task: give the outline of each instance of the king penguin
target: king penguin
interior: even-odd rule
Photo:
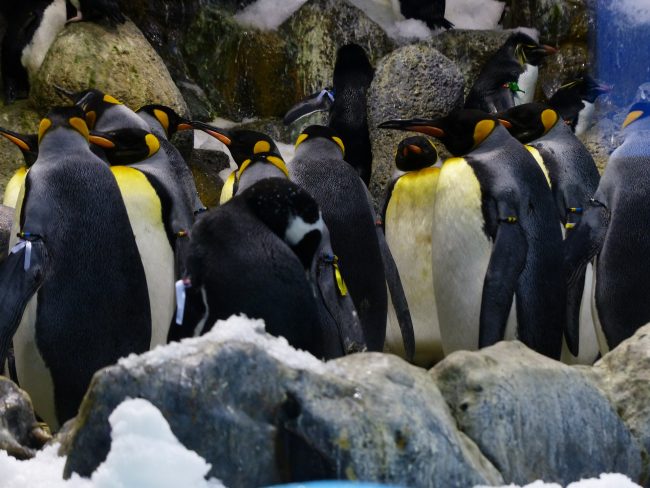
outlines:
[[[196,325],[192,324],[193,335],[199,335],[210,329],[216,320],[242,313],[250,317],[263,318],[269,333],[285,337],[292,346],[308,351],[320,358],[329,359],[365,349],[363,334],[351,299],[341,277],[338,264],[331,253],[327,229],[317,204],[311,196],[286,178],[269,177],[261,179],[240,192],[226,203],[205,213],[197,222],[191,240],[187,282],[201,290],[205,305],[205,315]]]
[[[2,42],[1,66],[5,103],[9,103],[18,98],[26,98],[29,92],[30,80],[36,73],[40,67],[51,45],[58,34],[64,28],[66,21],[66,0],[28,0],[21,2],[6,2],[6,6],[0,7],[7,21],[7,29]]]
[[[436,119],[393,120],[382,123],[379,127],[420,132],[440,139],[455,157],[445,160],[440,171],[435,200],[432,245],[434,287],[444,354],[457,350],[475,350],[515,336],[529,347],[556,360],[560,356],[565,312],[566,288],[563,275],[562,236],[551,192],[544,174],[533,157],[493,116],[480,110],[453,110],[449,115]],[[516,313],[511,315],[514,294]]]
[[[572,238],[572,230],[579,223],[583,210],[593,196],[598,186],[600,177],[594,161],[589,152],[555,110],[544,104],[531,103],[518,106],[498,114],[498,118],[511,134],[526,146],[543,166],[549,177],[559,220],[565,229],[567,241]],[[569,349],[563,349],[562,360],[568,363],[593,364],[598,356],[599,349],[591,311],[590,297],[592,285],[592,267],[588,264],[584,288],[587,292],[580,311],[580,336],[576,344],[574,337],[569,340]],[[575,348],[580,344],[579,351]]]
[[[578,78],[561,86],[553,95],[549,100],[549,105],[559,113],[561,118],[570,126],[577,136],[582,135],[592,124],[593,115],[595,110],[595,102],[598,97],[611,91],[611,87],[599,82],[586,73]]]
[[[486,61],[467,97],[464,108],[478,109],[490,113],[500,112],[519,104],[528,102],[533,100],[537,78],[538,70],[537,66],[546,55],[557,51],[550,46],[541,45],[529,36],[521,32],[515,32],[506,41],[496,53]]]
[[[17,374],[20,384],[30,395],[37,413],[54,429],[75,415],[92,377],[96,371],[131,353],[142,353],[150,348],[151,320],[146,278],[129,219],[116,182],[108,166],[90,151],[84,113],[76,107],[53,109],[41,122],[39,129],[39,157],[28,173],[17,207],[14,222],[20,239],[0,267],[0,360],[3,364],[13,336]]]
[[[442,346],[433,287],[431,241],[435,195],[440,168],[435,166],[439,157],[435,147],[427,138],[417,136],[404,139],[397,148],[395,162],[398,173],[387,189],[382,212],[382,220],[387,241],[399,271],[412,319],[415,337],[415,347],[414,364],[428,369],[443,358]],[[404,349],[402,336],[393,306],[389,304],[388,324],[385,348],[404,357]]]
[[[569,288],[569,328],[577,330],[577,315],[582,293],[582,277],[589,262],[594,258],[594,281],[592,310],[597,330],[602,331],[601,354],[605,354],[633,334],[640,327],[650,321],[650,303],[647,299],[650,271],[650,240],[644,230],[649,218],[647,204],[650,181],[650,157],[647,141],[650,136],[650,103],[642,102],[632,105],[624,122],[622,133],[624,141],[611,155],[594,197],[587,204],[580,222],[573,231],[572,239],[567,242],[566,257]]]
[[[374,70],[363,48],[356,44],[347,44],[338,49],[333,76],[333,90],[325,89],[318,93],[311,95],[290,109],[285,116],[284,123],[289,124],[301,117],[318,110],[329,110],[329,119],[328,126],[338,134],[346,148],[345,160],[358,172],[363,182],[368,186],[370,180],[372,165],[372,155],[367,116],[367,92],[374,77]]]

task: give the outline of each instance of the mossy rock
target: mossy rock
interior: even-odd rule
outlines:
[[[33,82],[30,93],[30,98],[39,112],[43,113],[53,106],[70,103],[56,92],[55,85],[75,91],[91,88],[97,88],[112,95],[130,107],[136,109],[146,104],[159,103],[169,106],[181,114],[188,115],[187,105],[172,80],[162,60],[133,23],[129,21],[115,29],[93,23],[77,23],[68,25],[54,42]]]

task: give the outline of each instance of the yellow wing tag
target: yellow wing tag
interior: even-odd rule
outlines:
[[[340,269],[338,265],[338,257],[334,256],[332,263],[334,270],[335,277],[339,291],[342,297],[348,295],[348,290],[346,285],[341,274]]]

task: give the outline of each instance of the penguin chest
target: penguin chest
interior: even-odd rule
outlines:
[[[433,285],[431,243],[432,238],[433,214],[438,177],[440,172],[439,168],[427,168],[420,171],[406,174],[396,182],[387,208],[385,219],[386,239],[396,262],[413,321],[416,342],[415,363],[424,366],[429,366],[442,358],[442,350]],[[403,354],[402,337],[393,307],[389,303],[389,321],[386,341],[391,350]]]
[[[515,105],[518,105],[532,102],[534,99],[539,68],[529,64],[524,64],[524,70],[520,75],[517,83],[521,91],[517,92],[513,94]]]
[[[120,190],[126,209],[145,272],[150,303],[152,324],[151,347],[166,343],[175,305],[174,270],[174,254],[165,230],[160,199],[144,174],[135,169],[122,166],[115,166],[111,168]]]
[[[42,63],[46,54],[59,32],[64,28],[66,21],[66,7],[65,0],[54,0],[43,12],[43,16],[41,22],[30,41],[25,47],[22,52],[21,59],[21,63],[26,69],[29,74],[30,78],[36,74]]]
[[[587,101],[583,100],[584,108],[582,108],[578,114],[575,129],[575,135],[578,136],[586,132],[590,125],[593,118],[594,113],[595,109],[595,105]]]
[[[436,193],[432,234],[432,257],[433,281],[440,328],[443,347],[445,354],[461,349],[475,350],[478,346],[478,334],[483,284],[489,261],[492,248],[492,244],[483,230],[485,224],[482,209],[482,192],[480,184],[473,170],[463,158],[453,158],[445,161],[441,170]]]
[[[16,208],[20,192],[24,185],[27,173],[27,168],[21,166],[14,174],[7,184],[4,195],[3,202],[4,205],[12,208]]]

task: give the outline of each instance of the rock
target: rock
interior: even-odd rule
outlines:
[[[95,377],[78,416],[65,470],[66,478],[75,472],[88,477],[106,456],[110,445],[108,417],[116,406],[127,397],[146,399],[159,408],[175,435],[186,447],[195,451],[213,465],[208,475],[218,477],[227,486],[263,486],[286,481],[336,478],[380,481],[405,486],[472,486],[479,483],[497,484],[502,482],[500,475],[465,436],[456,431],[453,420],[435,384],[424,370],[411,366],[395,356],[379,354],[359,354],[324,363],[306,353],[293,350],[284,339],[274,338],[262,331],[262,322],[234,317],[218,324],[204,337],[170,345],[138,357],[134,356],[98,373]]]
[[[34,80],[30,93],[30,99],[40,112],[46,112],[52,106],[70,103],[55,91],[54,85],[58,85],[70,90],[76,91],[94,87],[112,95],[130,107],[136,109],[146,104],[159,103],[169,106],[182,115],[188,115],[187,107],[180,93],[171,78],[162,60],[133,23],[129,21],[115,29],[88,22],[69,24],[57,38],[46,56],[42,66]]]
[[[619,108],[609,103],[597,99],[596,104],[597,109],[594,115],[595,124],[586,132],[580,136],[580,138],[592,155],[600,173],[604,172],[610,155],[623,141],[620,131],[623,122],[627,114],[628,110]]]
[[[229,167],[229,160],[228,155],[220,151],[200,149],[194,149],[188,163],[193,175],[201,200],[206,207],[211,208],[218,206],[222,188],[224,183],[219,174],[223,170]]]
[[[20,133],[36,133],[37,131],[41,116],[35,111],[27,100],[19,100],[7,106],[0,106],[0,127],[2,127]],[[18,168],[24,165],[24,160],[21,152],[17,146],[3,137],[0,137],[0,193],[4,194],[4,190],[9,180]]]
[[[0,449],[7,451],[9,455],[19,459],[28,459],[34,457],[36,450],[40,448],[52,437],[40,428],[35,417],[31,401],[27,394],[14,383],[7,378],[0,376]]]
[[[639,329],[632,337],[626,340],[596,363],[593,369],[600,379],[600,385],[609,396],[615,408],[634,436],[644,448],[646,452],[650,454],[650,324]],[[646,483],[650,473],[646,472]]]
[[[372,65],[396,47],[393,42],[379,25],[369,19],[363,11],[343,0],[309,0],[284,23],[279,30],[282,36],[286,38],[291,46],[293,60],[296,65],[298,92],[304,96],[315,92],[333,84],[332,77],[337,51],[342,46],[353,42],[363,47]]]
[[[573,43],[569,42],[559,46],[558,52],[550,57],[540,68],[537,85],[537,94],[536,99],[542,101],[551,97],[556,92],[558,88],[564,84],[574,80],[584,73],[589,71],[590,60],[587,46],[581,43]]]
[[[373,166],[370,187],[375,203],[383,198],[384,190],[394,170],[394,154],[399,141],[406,137],[409,133],[376,128],[380,123],[388,119],[417,117],[432,118],[446,114],[463,103],[463,78],[456,65],[427,43],[420,43],[402,47],[394,51],[380,61],[376,69],[376,73],[368,94],[368,117],[373,155]]]
[[[475,441],[483,454],[499,469],[506,483],[525,484],[537,479],[559,483],[565,486],[570,482],[585,478],[595,477],[604,472],[616,472],[626,474],[634,480],[639,480],[642,472],[641,452],[639,446],[605,397],[589,379],[579,371],[538,354],[518,342],[502,342],[477,352],[457,352],[450,355],[432,369],[431,373],[456,418],[459,429]]]

